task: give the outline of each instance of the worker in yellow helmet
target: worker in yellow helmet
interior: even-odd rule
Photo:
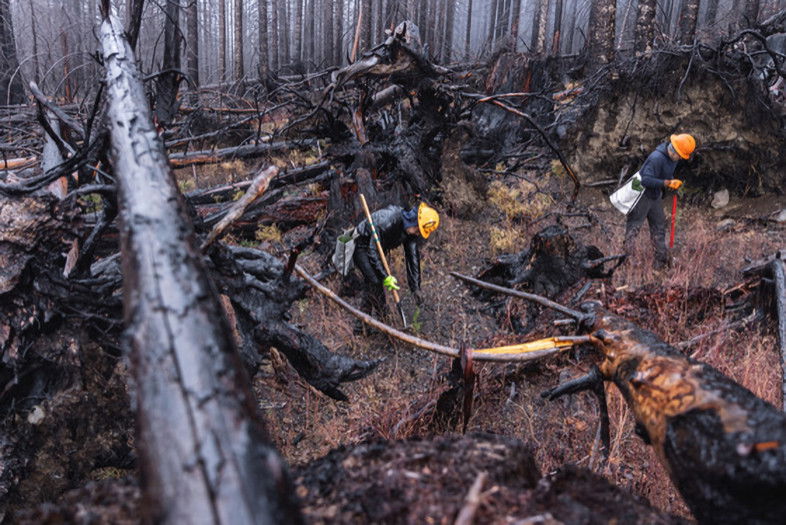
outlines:
[[[379,236],[382,247],[386,252],[403,244],[406,263],[408,285],[414,295],[416,303],[420,305],[422,301],[420,294],[420,260],[419,243],[420,239],[427,239],[439,226],[439,214],[431,207],[421,202],[417,207],[407,210],[395,205],[388,206],[373,213],[372,220]],[[380,313],[385,312],[385,296],[384,289],[399,289],[396,279],[385,271],[367,220],[363,220],[356,228],[357,237],[352,261],[365,277],[366,287],[364,306],[368,311],[375,310]]]
[[[651,241],[655,250],[655,258],[654,265],[656,269],[665,267],[669,260],[665,243],[666,221],[663,210],[662,199],[665,189],[677,190],[683,185],[682,180],[673,178],[675,169],[680,160],[689,160],[697,145],[694,137],[688,134],[678,134],[670,136],[669,142],[661,144],[649,155],[640,169],[639,173],[644,190],[644,194],[634,208],[628,212],[623,246],[625,254],[630,254],[633,241],[643,224],[645,219],[648,221]]]

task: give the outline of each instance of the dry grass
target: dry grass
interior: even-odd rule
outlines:
[[[337,403],[315,392],[290,372],[265,371],[257,377],[256,388],[277,446],[291,463],[299,464],[323,455],[332,448],[374,438],[396,439],[435,432],[430,422],[430,407],[444,388],[443,377],[451,364],[445,359],[395,343],[378,335],[364,337],[352,335],[352,318],[315,293],[293,310],[293,321],[304,325],[334,351],[356,357],[387,358],[375,375],[344,387],[352,402]],[[540,467],[545,473],[567,463],[594,468],[616,484],[649,499],[652,504],[666,511],[686,516],[688,512],[655,455],[633,432],[633,419],[622,397],[613,385],[607,388],[612,429],[612,448],[608,464],[602,467],[591,452],[598,420],[596,401],[588,393],[548,403],[540,398],[541,390],[587,371],[588,359],[578,354],[528,366],[485,365],[481,367],[474,414],[468,430],[483,430],[515,436],[534,444]],[[655,289],[651,301],[640,308],[638,321],[669,342],[682,341],[717,328],[723,320],[710,303],[702,320],[693,322],[698,304],[688,291],[700,287],[724,289],[740,280],[737,271],[746,256],[756,258],[771,251],[779,239],[743,226],[720,234],[705,210],[686,207],[680,217],[673,269],[666,272],[653,273],[647,226],[640,233],[635,257],[620,268],[611,280],[596,283],[586,297],[624,303],[628,294]],[[501,329],[495,319],[479,310],[484,306],[448,274],[452,270],[475,274],[488,256],[497,251],[517,251],[523,248],[532,234],[548,223],[529,223],[533,216],[522,196],[533,189],[517,181],[510,185],[493,183],[485,209],[478,209],[470,221],[445,216],[439,231],[427,242],[423,254],[423,292],[427,301],[419,336],[456,346],[461,340],[478,346],[503,340],[510,342],[523,339]],[[689,350],[697,357],[716,367],[763,398],[778,404],[779,365],[773,336],[755,328],[747,333],[722,333],[705,339]],[[596,195],[591,197],[594,206],[601,202],[600,225],[577,233],[583,242],[597,245],[607,254],[620,252],[624,219]],[[394,274],[404,281],[403,255],[396,249],[390,258]],[[415,312],[407,289],[401,292],[407,312]],[[303,262],[316,271],[318,262],[307,258]],[[336,291],[340,285],[335,279],[328,285]],[[623,293],[613,289],[628,286]]]
[[[553,199],[548,195],[538,190],[535,185],[523,180],[513,184],[507,184],[500,180],[496,180],[490,184],[487,194],[489,203],[503,213],[508,221],[513,221],[523,219],[533,220],[542,216],[554,203]]]

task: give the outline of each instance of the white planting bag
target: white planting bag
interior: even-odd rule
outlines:
[[[610,199],[611,203],[622,213],[627,215],[636,205],[644,194],[645,189],[642,184],[639,172],[636,172],[630,179],[617,190],[611,194]]]
[[[356,240],[359,236],[355,228],[345,231],[337,238],[333,256],[332,257],[332,263],[341,275],[346,277],[353,267],[353,256],[355,249]]]

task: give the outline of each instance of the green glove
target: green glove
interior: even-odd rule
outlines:
[[[397,280],[394,276],[388,275],[383,281],[383,285],[386,289],[390,291],[399,290],[400,288],[398,285]]]

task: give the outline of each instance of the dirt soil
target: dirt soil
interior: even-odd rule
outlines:
[[[651,524],[681,523],[679,519],[654,510],[645,502],[635,499],[598,476],[585,470],[568,467],[541,477],[530,448],[518,439],[490,434],[472,434],[467,436],[442,436],[431,439],[413,439],[401,441],[375,441],[348,448],[342,447],[294,472],[304,512],[310,522],[323,524],[338,523],[452,523],[464,506],[467,492],[480,472],[487,475],[474,523],[509,523],[524,519],[528,523],[606,523],[613,522]]]
[[[402,345],[379,334],[354,335],[352,317],[315,293],[295,309],[295,320],[320,337],[331,349],[364,358],[387,358],[376,374],[346,387],[350,403],[334,403],[307,386],[286,366],[264,367],[256,377],[256,391],[278,447],[302,477],[315,461],[339,446],[346,455],[353,445],[375,440],[438,436],[456,440],[460,409],[457,403],[448,424],[434,412],[437,398],[450,387],[449,360]],[[603,464],[591,453],[598,420],[597,403],[586,393],[552,402],[542,400],[539,393],[561,381],[586,373],[593,359],[582,349],[567,355],[531,365],[481,365],[470,430],[514,437],[528,443],[539,471],[551,472],[569,465],[587,467],[616,486],[645,499],[664,512],[689,518],[689,513],[654,454],[633,432],[633,419],[619,392],[607,386],[612,428],[612,448],[609,463]],[[729,227],[704,206],[686,205],[680,210],[673,268],[663,273],[651,269],[652,254],[646,232],[641,233],[635,257],[620,268],[613,278],[595,281],[584,299],[597,299],[673,344],[716,329],[724,322],[722,291],[741,281],[738,271],[749,260],[772,253],[783,241],[783,226],[739,219]],[[405,289],[402,298],[412,318],[413,333],[430,340],[457,345],[462,341],[477,347],[512,343],[560,333],[544,322],[526,336],[516,335],[512,318],[526,315],[528,306],[500,298],[495,305],[480,301],[448,274],[453,270],[475,275],[494,252],[520,250],[534,233],[556,220],[534,198],[518,197],[533,208],[511,214],[498,199],[487,199],[471,218],[447,217],[423,249],[423,289],[428,305],[419,312]],[[723,371],[767,401],[779,405],[779,363],[775,336],[767,327],[754,325],[742,333],[724,331],[706,338],[685,350]],[[588,190],[580,198],[599,219],[587,229],[583,218],[563,219],[582,242],[597,245],[606,255],[620,252],[624,222],[599,190]],[[524,173],[550,179],[553,200],[561,199],[560,188],[568,184],[553,173]],[[363,511],[337,503],[332,516],[361,516]],[[313,273],[321,267],[317,254],[306,255],[302,260]],[[392,252],[393,273],[404,276],[401,253]],[[519,179],[498,175],[505,188],[519,188]],[[581,282],[559,299],[567,303],[581,286]],[[335,277],[326,281],[336,291],[343,287]],[[506,515],[505,504],[501,498],[496,516]],[[468,474],[461,490],[466,491],[473,477]],[[458,502],[444,508],[455,512]],[[395,316],[387,321],[396,326]],[[359,305],[359,297],[349,299]]]
[[[377,372],[366,379],[343,386],[351,401],[343,404],[329,399],[302,381],[282,357],[273,352],[254,377],[255,392],[272,438],[294,472],[307,517],[314,522],[451,522],[462,505],[467,491],[480,471],[489,472],[477,522],[502,523],[534,516],[532,523],[670,522],[690,515],[654,454],[633,432],[633,418],[615,387],[608,387],[612,445],[608,463],[592,453],[598,418],[596,402],[586,393],[549,403],[539,396],[543,390],[588,371],[593,355],[584,349],[530,365],[481,364],[468,437],[461,437],[459,402],[436,409],[439,397],[451,387],[450,360],[406,346],[370,330],[356,336],[353,318],[316,293],[292,306],[293,321],[321,339],[331,350],[362,358],[386,358]],[[417,309],[407,289],[402,294],[414,334],[441,343],[479,347],[520,342],[547,335],[569,334],[570,330],[551,328],[549,315],[540,312],[536,329],[525,335],[517,334],[515,319],[527,316],[529,306],[511,299],[480,300],[448,273],[454,271],[475,275],[494,255],[522,250],[537,231],[560,220],[584,244],[596,244],[607,256],[620,251],[624,223],[601,190],[582,190],[578,204],[594,213],[593,223],[578,217],[560,218],[569,182],[553,166],[510,173],[492,167],[486,196],[468,181],[450,193],[469,202],[452,216],[445,212],[440,228],[423,247],[422,268],[426,307]],[[673,269],[660,273],[651,269],[652,254],[646,232],[641,232],[636,254],[609,279],[596,280],[583,298],[598,300],[674,344],[717,329],[723,322],[724,291],[742,282],[737,269],[782,247],[785,226],[761,218],[762,203],[733,198],[731,204],[741,211],[732,220],[701,205],[687,204],[679,209]],[[71,473],[68,483],[44,498],[54,502],[13,515],[32,523],[86,522],[115,523],[134,515],[138,492],[126,469],[91,473],[88,485]],[[744,332],[722,331],[686,348],[686,352],[713,365],[766,400],[779,407],[780,369],[776,338],[768,324],[749,326]],[[332,277],[324,281],[359,306],[358,283]],[[300,262],[314,274],[323,268],[324,258],[316,248],[302,255]],[[285,241],[266,239],[252,242],[285,254]],[[392,252],[393,274],[405,276],[402,253]],[[583,283],[579,283],[556,299],[568,304]],[[46,455],[57,447],[57,437],[42,449]],[[233,167],[238,177],[251,170],[241,164]],[[101,469],[94,461],[83,469]],[[537,188],[524,179],[539,180]],[[396,316],[386,320],[396,326]]]

